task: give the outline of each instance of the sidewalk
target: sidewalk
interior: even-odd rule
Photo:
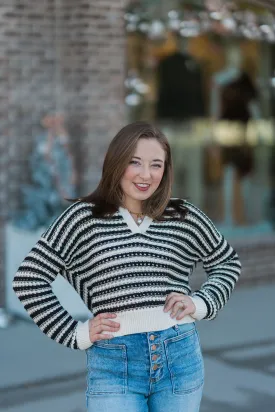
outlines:
[[[275,337],[274,317],[275,309],[275,284],[251,288],[240,288],[235,291],[229,303],[213,322],[202,321],[198,323],[205,362],[206,380],[201,412],[259,412],[270,412],[275,410]],[[18,321],[6,330],[0,330],[0,351],[1,355],[0,372],[0,411],[14,412],[85,412],[85,375],[86,359],[85,352],[73,351],[55,343],[41,333],[36,326],[25,321]]]

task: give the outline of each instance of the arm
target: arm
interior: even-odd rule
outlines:
[[[73,349],[85,349],[91,345],[91,341],[87,342],[89,336],[86,331],[87,326],[73,319],[69,313],[63,308],[55,294],[53,292],[51,284],[59,273],[66,270],[66,262],[73,257],[73,251],[77,245],[77,240],[80,236],[78,228],[82,225],[77,225],[86,214],[79,210],[78,206],[74,204],[63,213],[42,236],[21,264],[13,280],[13,288],[16,294],[31,317],[40,329],[48,336],[57,342]]]
[[[192,295],[197,311],[203,313],[203,307],[205,308],[204,319],[211,320],[216,317],[220,309],[222,309],[228,301],[235,286],[239,278],[241,270],[241,264],[237,254],[224,238],[211,221],[205,214],[198,209],[192,206],[192,218],[193,224],[197,229],[196,237],[197,251],[202,262],[207,275],[207,281],[203,284],[199,290],[195,291]],[[201,318],[195,314],[194,317]]]

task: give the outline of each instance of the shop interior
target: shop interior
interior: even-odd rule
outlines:
[[[172,146],[175,170],[174,191],[173,196],[186,198],[204,210],[227,236],[238,237],[271,233],[274,226],[272,215],[273,205],[274,175],[274,128],[273,123],[275,86],[274,41],[265,20],[270,18],[265,9],[240,3],[232,9],[220,10],[202,8],[195,2],[174,1],[172,10],[170,2],[159,1],[150,9],[146,3],[147,15],[142,17],[142,9],[128,10],[127,45],[127,55],[126,102],[129,121],[148,120],[158,124],[166,134]]]

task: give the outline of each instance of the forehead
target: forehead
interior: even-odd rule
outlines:
[[[162,146],[156,139],[152,138],[146,139],[143,138],[139,139],[135,149],[134,152],[133,156],[136,156],[147,159],[148,158],[152,158],[156,159],[157,158],[163,160],[165,159],[165,152]]]

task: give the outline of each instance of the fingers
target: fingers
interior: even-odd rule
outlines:
[[[94,326],[93,329],[94,333],[100,333],[104,331],[115,332],[119,330],[119,326],[110,326],[103,324],[99,324],[101,325]]]
[[[183,310],[184,308],[185,310],[185,307],[183,303],[179,301],[180,302],[177,302],[173,305],[172,310],[170,315],[173,319],[177,314],[178,312]]]
[[[194,303],[190,297],[183,294],[173,292],[167,296],[166,302],[164,308],[164,312],[168,312],[171,311],[170,315],[172,319],[176,317],[177,320],[180,320],[184,318],[184,316],[194,313],[195,309]]]
[[[97,342],[95,341],[110,339],[114,338],[114,336],[109,334],[96,334],[96,336],[95,334],[91,340],[92,343]]]
[[[178,314],[176,318],[177,320],[181,320],[182,319],[187,315],[191,314],[190,308],[187,308],[183,310],[178,312]]]
[[[97,326],[101,324],[103,324],[111,326],[120,326],[120,324],[119,323],[109,319],[113,319],[117,317],[117,315],[113,313],[101,313],[93,318],[92,321],[91,320],[93,326]]]
[[[172,319],[173,318],[176,318],[176,320],[180,320],[184,318],[187,315],[189,315],[193,313],[194,311],[192,306],[190,305],[184,306],[183,304],[179,305],[175,304],[172,311],[170,315]]]
[[[114,336],[110,333],[103,333],[106,332],[116,332],[120,329],[120,325],[119,323],[109,319],[112,318],[116,318],[117,316],[116,314],[112,313],[101,313],[90,320],[89,327],[90,335],[90,339],[92,343],[98,340],[109,339],[113,338]]]
[[[91,330],[91,341],[94,342],[98,340],[107,339],[111,339],[115,336],[110,333],[104,333],[107,332],[115,332],[119,330],[119,327],[113,328],[109,326],[103,325],[98,325]]]
[[[183,294],[179,294],[172,292],[174,293],[171,293],[167,296],[164,308],[164,312],[167,312],[172,309],[173,305],[179,300],[179,298],[182,300],[184,296]]]
[[[97,327],[95,326],[103,325],[115,327],[119,327],[121,325],[117,322],[115,322],[111,320],[105,319],[93,319],[91,323],[92,323],[92,326]]]

